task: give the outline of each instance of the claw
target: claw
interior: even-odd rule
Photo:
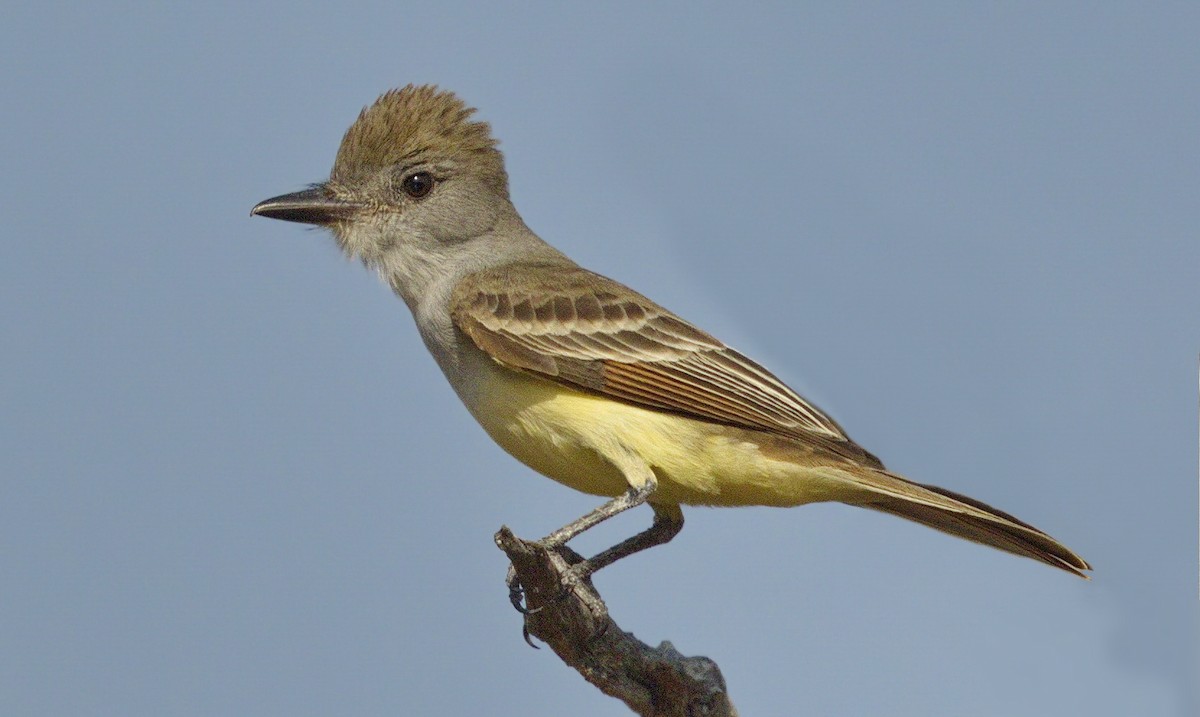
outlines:
[[[534,649],[540,649],[540,647],[532,642],[532,637],[527,626],[523,625],[522,631],[523,637],[525,641],[528,645]]]
[[[520,612],[524,611],[523,604],[524,594],[524,590],[517,577],[515,569],[511,564],[507,570],[505,583],[509,591],[509,598],[514,608]]]
[[[525,606],[524,605],[524,591],[522,587],[518,585],[519,586],[509,586],[509,600],[515,610],[522,614],[528,614]]]
[[[509,599],[514,609],[523,615],[530,615],[538,612],[543,608],[529,608],[525,603],[525,590],[518,577],[514,568],[511,564],[508,569],[505,581],[509,591]]]
[[[523,615],[529,615],[534,614],[542,609],[541,607],[531,609],[525,606],[524,601],[525,591],[518,578],[514,567],[510,565],[506,577],[506,583],[509,589],[509,596],[510,602],[517,611]],[[523,623],[522,630],[522,635],[525,642],[534,649],[541,649],[533,641],[527,625]]]

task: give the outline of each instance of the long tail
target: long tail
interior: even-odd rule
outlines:
[[[1054,538],[1009,514],[966,496],[935,486],[919,484],[888,472],[865,469],[854,473],[852,482],[860,489],[852,502],[856,505],[896,515],[956,536],[1015,554],[1031,558],[1087,579],[1083,571],[1093,569],[1086,561]]]

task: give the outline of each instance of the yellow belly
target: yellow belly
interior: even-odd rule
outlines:
[[[820,465],[803,460],[804,452],[798,449],[792,454],[777,450],[781,439],[638,407],[570,389],[530,375],[509,370],[489,361],[470,396],[463,396],[474,416],[501,447],[534,470],[577,490],[596,495],[614,496],[630,487],[624,475],[608,457],[633,453],[655,472],[659,485],[651,501],[670,504],[732,505],[789,505],[839,499],[845,486]],[[763,450],[763,443],[771,443],[776,450]]]

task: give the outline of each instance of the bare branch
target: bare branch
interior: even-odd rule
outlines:
[[[654,649],[618,627],[589,579],[564,588],[564,574],[582,558],[568,548],[551,550],[517,537],[505,526],[495,536],[496,543],[507,555],[525,594],[525,633],[547,643],[562,660],[606,694],[618,698],[643,717],[736,717],[737,713],[727,695],[725,683],[716,663],[704,656],[684,657],[666,640]]]

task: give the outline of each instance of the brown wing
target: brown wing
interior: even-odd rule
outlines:
[[[572,265],[522,263],[517,270],[508,265],[469,276],[456,287],[450,304],[454,323],[480,348],[501,364],[535,373],[569,386],[607,396],[636,405],[747,429],[765,431],[822,445],[843,456],[875,466],[880,462],[848,439],[839,425],[759,365],[699,329],[619,283]]]

